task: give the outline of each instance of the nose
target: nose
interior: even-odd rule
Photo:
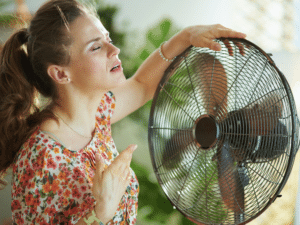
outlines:
[[[108,58],[110,58],[114,56],[114,55],[118,55],[120,53],[120,49],[116,47],[116,46],[111,43],[108,43]]]

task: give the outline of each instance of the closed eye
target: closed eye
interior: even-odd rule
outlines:
[[[91,50],[94,51],[95,51],[101,48],[101,46],[97,47],[96,47]]]

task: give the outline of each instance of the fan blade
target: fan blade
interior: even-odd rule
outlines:
[[[188,128],[187,130],[185,130],[177,131],[167,142],[164,148],[164,150],[162,156],[162,164],[166,167],[164,168],[170,169],[175,168],[182,160],[183,155],[187,150],[187,146],[192,143],[193,139],[191,132]]]
[[[217,153],[218,169],[218,179],[221,195],[225,205],[234,212],[241,215],[244,211],[244,188],[241,181],[238,169],[234,165],[233,157],[231,155],[229,142],[225,141],[222,147],[219,148]]]
[[[203,64],[199,75],[201,80],[201,94],[203,98],[206,109],[207,114],[212,115],[210,116],[219,117],[222,121],[222,119],[226,118],[227,112],[227,75],[223,66],[218,59],[213,56],[209,54],[202,54],[205,59]]]

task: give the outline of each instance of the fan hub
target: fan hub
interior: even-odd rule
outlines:
[[[207,114],[201,116],[196,120],[194,128],[194,138],[197,144],[200,148],[208,150],[209,149],[215,145],[217,141],[219,133],[219,128],[217,123],[215,119],[211,116]]]

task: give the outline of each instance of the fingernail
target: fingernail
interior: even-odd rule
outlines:
[[[135,144],[131,146],[131,151],[133,152],[135,149],[136,151],[137,145]]]

